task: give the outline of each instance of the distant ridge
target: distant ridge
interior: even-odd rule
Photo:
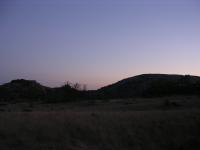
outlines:
[[[73,88],[69,85],[64,85],[60,87],[56,88],[52,88],[41,85],[41,84],[34,80],[16,79],[18,80],[12,80],[11,82],[4,84],[0,86],[0,100],[12,101],[14,100],[21,101],[25,101],[23,100],[30,101],[40,101],[57,102],[73,100],[74,100],[81,96],[80,95],[81,92]]]
[[[35,99],[40,98],[40,99],[44,97],[45,95],[45,93],[48,88],[44,86],[41,85],[34,80],[16,79],[18,80],[13,80],[9,83],[3,84],[5,85],[0,86],[0,98],[3,99],[11,99],[24,98],[31,99],[31,98]]]
[[[200,77],[196,76],[186,75],[180,75],[172,74],[174,75],[166,74],[141,74],[143,75],[138,75],[133,77],[127,78],[110,85],[103,87],[98,90],[99,96],[111,98],[125,98],[139,96],[149,96],[147,97],[156,96],[163,96],[179,94],[195,94],[200,93]]]
[[[4,84],[0,86],[0,101],[9,101],[18,99],[23,100],[32,100],[36,101],[36,100],[52,102],[64,102],[77,100],[90,99],[101,99],[120,98],[143,97],[152,97],[176,95],[200,95],[200,77],[196,76],[186,75],[181,75],[159,74],[143,74],[124,79],[115,83],[101,88],[97,90],[89,91],[82,91],[78,90],[67,84],[61,87],[54,88],[50,88],[42,85],[34,80],[27,80],[23,79],[13,80],[9,83]]]

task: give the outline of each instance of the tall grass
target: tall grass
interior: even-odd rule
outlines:
[[[200,149],[200,111],[152,111],[122,112],[82,112],[65,111],[61,112],[38,112],[0,113],[0,149],[3,150],[127,150],[131,149],[138,150],[189,150],[195,150]]]

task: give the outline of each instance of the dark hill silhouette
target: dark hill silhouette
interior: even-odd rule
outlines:
[[[143,74],[137,76],[131,77],[120,81],[111,85],[99,89],[97,93],[98,93],[99,97],[106,98],[126,98],[133,97],[148,96],[146,97],[162,96],[175,95],[196,94],[200,93],[200,77],[187,75],[178,75],[158,74]]]
[[[35,99],[41,99],[45,97],[48,88],[44,86],[40,85],[40,84],[33,80],[29,80],[19,79],[18,80],[14,80],[9,83],[3,84],[5,85],[0,86],[0,95],[1,99],[16,99],[20,98]]]
[[[41,100],[50,102],[75,100],[76,99],[80,96],[81,91],[79,91],[73,88],[69,85],[65,85],[57,88],[51,88],[44,86],[33,80],[30,80],[19,79],[15,80],[13,80],[10,82],[0,86],[0,100],[11,100],[9,101],[16,100],[21,100],[25,99],[37,101],[35,100]]]
[[[0,100],[12,101],[13,100],[32,100],[36,101],[37,100],[49,102],[64,102],[77,100],[88,99],[97,99],[120,98],[143,97],[156,97],[160,96],[181,95],[193,95],[200,94],[200,77],[187,75],[178,75],[156,74],[144,74],[125,79],[111,85],[109,85],[100,89],[92,91],[81,91],[77,89],[72,87],[71,85],[67,84],[63,86],[55,88],[50,88],[42,85],[33,80],[23,80],[25,79],[14,80],[9,83],[0,86]]]

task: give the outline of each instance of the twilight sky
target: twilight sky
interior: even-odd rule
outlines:
[[[117,81],[127,77],[145,73],[163,73],[200,75],[200,4],[199,0],[0,0],[0,84],[19,78],[34,79],[47,86],[61,86],[65,81],[78,82],[82,84],[87,84],[88,89],[95,89]]]

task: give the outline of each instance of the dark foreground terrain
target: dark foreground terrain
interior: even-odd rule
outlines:
[[[55,104],[35,103],[24,103],[8,104],[4,102],[0,104],[0,149],[3,150],[130,150],[196,150],[200,149],[200,101],[199,97],[191,96],[185,96],[183,97],[177,96],[173,97],[140,99],[130,99],[102,101],[88,101],[73,103],[59,103]]]

